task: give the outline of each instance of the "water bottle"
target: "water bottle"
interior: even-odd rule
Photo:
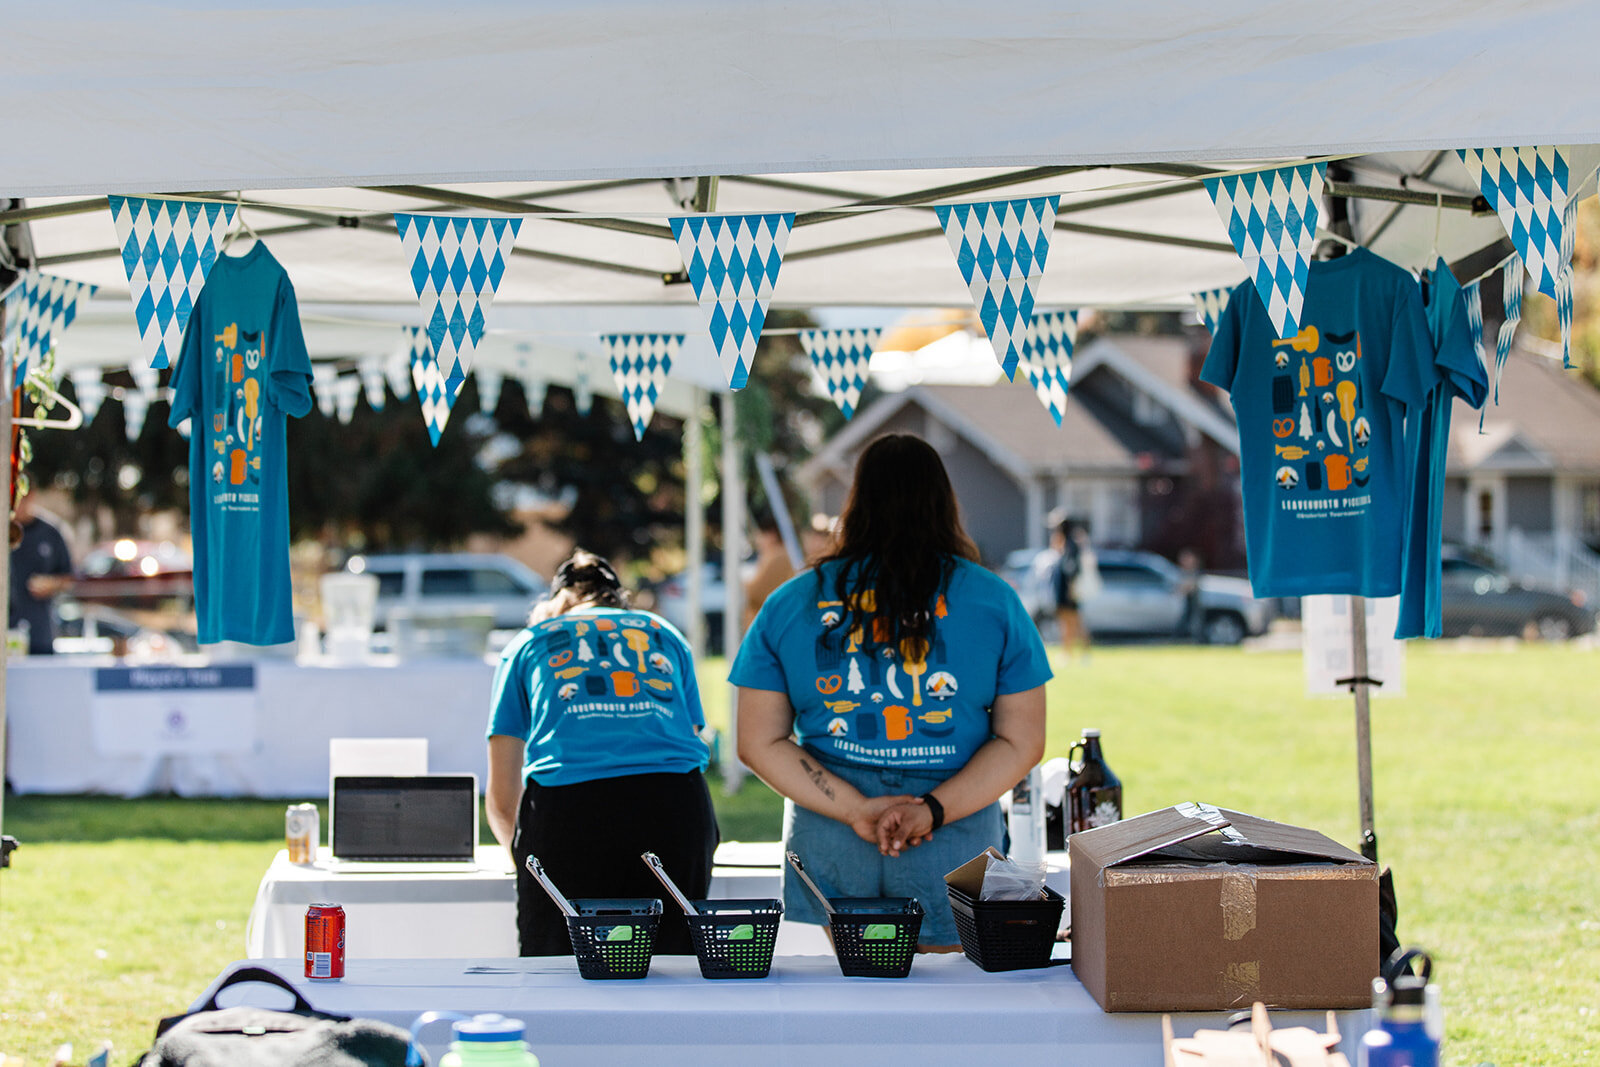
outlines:
[[[1440,1059],[1440,1039],[1430,1024],[1430,1000],[1434,1001],[1436,1013],[1437,1000],[1427,995],[1428,979],[1419,975],[1404,973],[1394,977],[1390,983],[1379,977],[1373,981],[1373,997],[1377,1026],[1362,1038],[1360,1062],[1363,1067],[1438,1067]]]
[[[1010,839],[1010,858],[1021,863],[1038,863],[1045,861],[1046,845],[1046,804],[1043,795],[1042,770],[1036,766],[1013,788],[1007,826]]]
[[[524,1022],[497,1014],[481,1014],[469,1017],[452,1012],[427,1012],[417,1018],[411,1026],[412,1046],[407,1058],[408,1067],[420,1067],[422,1060],[418,1038],[422,1029],[434,1022],[451,1018],[453,1040],[447,1053],[439,1059],[439,1067],[539,1067],[539,1061],[523,1040],[525,1029]]]

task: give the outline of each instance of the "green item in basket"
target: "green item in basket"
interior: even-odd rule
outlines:
[[[754,927],[750,924],[741,924],[732,928],[728,935],[728,940],[733,941],[745,941],[754,939]]]
[[[604,939],[609,942],[624,942],[633,940],[634,928],[630,925],[619,925],[608,928]]]
[[[862,935],[863,940],[894,940],[896,936],[896,929],[895,924],[889,923],[868,924],[863,928]]]

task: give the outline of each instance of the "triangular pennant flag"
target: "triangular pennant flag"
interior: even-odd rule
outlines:
[[[801,330],[799,338],[829,396],[840,409],[847,420],[853,417],[866,382],[872,353],[881,336],[879,329],[853,330]]]
[[[83,414],[85,425],[92,423],[107,396],[108,391],[100,370],[75,370],[69,375],[74,391],[77,405]]]
[[[1562,347],[1563,365],[1565,369],[1573,369],[1570,355],[1574,307],[1573,302],[1573,273],[1571,264],[1576,228],[1576,199],[1569,199],[1563,213],[1563,231],[1560,256],[1561,262],[1555,286],[1555,292]]]
[[[134,390],[124,390],[122,400],[126,438],[131,443],[137,441],[142,432],[151,401],[141,392]]]
[[[1035,286],[1043,274],[1059,196],[986,202],[939,206],[935,210],[1002,370],[1008,379],[1014,377],[1022,339],[1032,314]]]
[[[383,370],[390,390],[397,399],[406,399],[410,394],[412,387],[412,377],[413,347],[418,330],[411,327],[402,327],[402,340],[400,344],[384,362]]]
[[[129,283],[137,323],[151,367],[165,369],[178,354],[185,326],[235,215],[236,205],[114,196],[108,198]]]
[[[521,218],[394,214],[409,265],[412,282],[427,320],[426,330],[434,360],[444,383],[442,412],[435,411],[438,431],[442,432],[484,332],[484,312],[490,305],[502,278],[520,227]],[[429,429],[433,432],[435,419],[429,419]]]
[[[581,350],[577,353],[573,388],[574,410],[580,416],[588,416],[592,408],[593,400],[593,392],[589,375],[589,355]]]
[[[1503,318],[1497,337],[1494,385],[1494,403],[1499,404],[1499,387],[1502,373],[1513,345],[1515,334],[1521,320],[1523,297],[1523,265],[1519,256],[1513,255],[1506,263],[1503,269]]]
[[[347,425],[351,422],[361,393],[362,383],[358,375],[351,374],[338,376],[334,383],[334,391],[337,418],[340,423]]]
[[[410,355],[410,367],[411,379],[432,444],[436,447],[447,422],[454,399],[434,357],[427,332],[418,327],[410,327],[411,334]]]
[[[335,418],[337,411],[337,394],[336,383],[338,375],[336,367],[330,363],[317,363],[312,366],[314,392],[319,410],[325,418]]]
[[[500,371],[487,368],[478,368],[475,372],[479,401],[479,411],[492,416],[498,408],[504,381],[504,376]]]
[[[1203,182],[1238,254],[1251,273],[1256,290],[1279,337],[1297,335],[1310,264],[1314,251],[1326,163],[1316,163],[1207,179]]]
[[[521,379],[521,383],[530,417],[538,418],[542,415],[549,384],[548,380],[542,377],[528,376]]]
[[[608,352],[610,366],[637,440],[642,438],[651,418],[670,370],[673,357],[678,353],[684,339],[683,334],[609,334],[600,337]]]
[[[8,297],[5,330],[8,346],[14,349],[15,386],[20,387],[30,366],[51,351],[59,335],[74,321],[79,299],[94,296],[98,286],[30,270],[23,274],[12,296]]]
[[[363,388],[369,407],[375,412],[384,410],[386,403],[386,382],[383,364],[380,357],[369,357],[361,361],[360,375]]]
[[[1071,376],[1072,358],[1078,328],[1077,311],[1044,313],[1033,316],[1025,336],[1020,359],[1020,366],[1039,399],[1059,428],[1064,415]]]
[[[1480,363],[1484,361],[1483,333],[1484,323],[1480,285],[1482,279],[1476,279],[1462,287],[1462,296],[1475,352]]]
[[[135,383],[137,389],[146,400],[153,403],[160,398],[160,372],[154,368],[136,364],[129,368],[129,372]]]
[[[730,389],[741,389],[747,384],[750,367],[774,290],[794,218],[793,213],[757,215],[700,215],[670,218],[670,225],[697,300],[706,315],[709,331]]]
[[[1194,293],[1193,300],[1199,317],[1210,333],[1214,334],[1221,317],[1227,306],[1232,288],[1218,288]]]
[[[1543,146],[1533,147],[1457,150],[1472,180],[1499,217],[1538,292],[1554,298],[1559,274],[1571,260],[1563,255],[1564,215],[1568,200],[1569,163],[1566,147]]]

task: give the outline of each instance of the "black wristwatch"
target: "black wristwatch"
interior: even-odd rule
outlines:
[[[932,813],[932,830],[939,830],[945,823],[945,812],[942,804],[931,791],[927,793],[922,794],[920,798]]]

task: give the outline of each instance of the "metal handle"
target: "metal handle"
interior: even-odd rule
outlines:
[[[803,882],[818,899],[827,914],[831,916],[835,914],[835,910],[829,899],[814,882],[805,870],[801,861],[797,854],[789,850],[786,854],[787,860],[795,870]]]
[[[675,899],[686,915],[695,916],[699,914],[697,910],[690,901],[668,875],[658,856],[652,852],[647,851],[640,856],[656,877]]]
[[[568,917],[577,917],[579,913],[555,885],[535,856],[530,855],[525,862],[528,870],[544,889],[563,914]]]

